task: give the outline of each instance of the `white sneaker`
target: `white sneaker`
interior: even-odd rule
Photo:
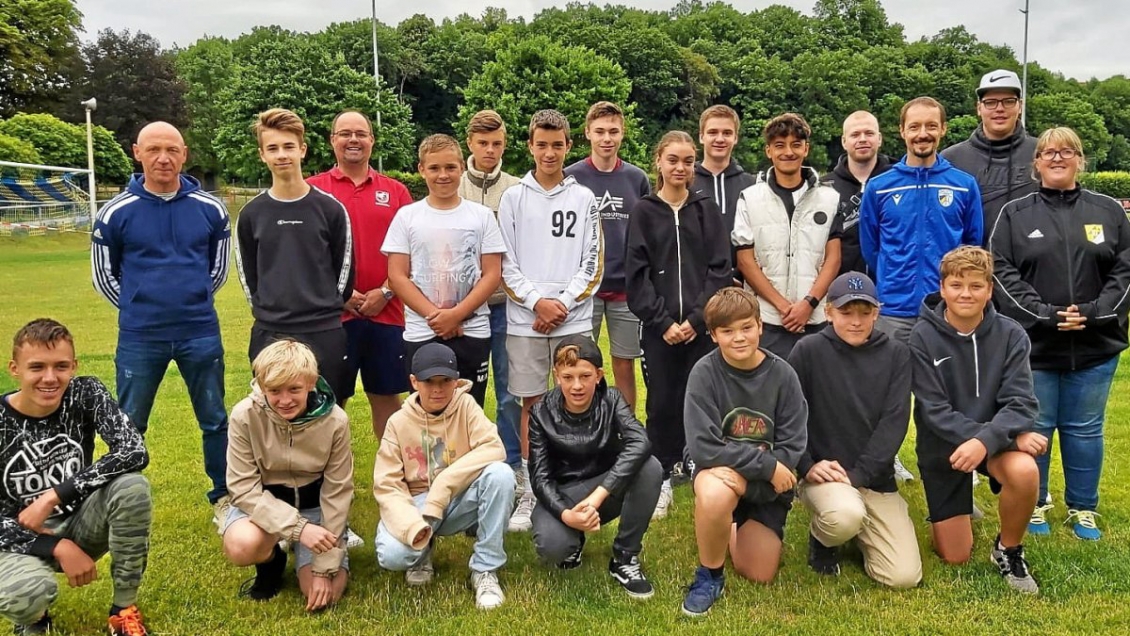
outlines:
[[[532,521],[531,517],[536,501],[533,493],[523,493],[509,521],[508,528],[508,532],[525,532],[531,530],[532,526]]]
[[[981,479],[979,474],[977,471],[973,471],[972,476],[972,483],[975,488],[981,483]]]
[[[407,570],[405,576],[406,584],[413,587],[417,587],[426,585],[432,581],[434,574],[431,551],[429,550],[421,561]]]
[[[903,481],[913,481],[915,477],[902,463],[900,459],[896,455],[894,462],[894,472],[896,480]]]
[[[364,546],[365,544],[364,540],[358,535],[352,531],[352,529],[347,527],[346,532],[346,549],[350,550]]]
[[[489,572],[472,572],[470,582],[475,592],[476,606],[480,609],[487,610],[497,608],[506,601],[495,571]]]
[[[652,516],[652,520],[665,518],[668,514],[673,501],[673,492],[670,480],[664,480],[661,487],[660,495]]]
[[[529,490],[529,479],[528,472],[522,468],[514,470],[515,482],[515,500],[519,499],[522,496]]]

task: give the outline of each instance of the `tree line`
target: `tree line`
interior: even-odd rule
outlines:
[[[965,139],[976,126],[974,89],[982,74],[998,68],[1021,69],[1010,47],[983,42],[960,25],[911,42],[899,24],[890,22],[879,0],[817,0],[810,15],[779,4],[745,14],[725,3],[682,0],[667,12],[579,3],[544,10],[528,21],[497,8],[440,22],[419,14],[392,26],[378,22],[380,89],[373,79],[372,25],[369,19],[333,24],[315,33],[300,33],[273,26],[258,27],[236,38],[203,37],[185,48],[165,49],[147,33],[104,30],[89,44],[77,40],[81,19],[72,0],[4,0],[21,11],[0,11],[0,118],[10,118],[20,112],[48,113],[68,122],[84,122],[80,100],[96,95],[100,103],[96,118],[126,150],[140,126],[161,118],[183,128],[190,150],[189,170],[249,184],[267,177],[248,126],[256,113],[277,105],[293,109],[308,122],[308,170],[326,169],[334,160],[327,138],[333,114],[346,107],[381,116],[375,151],[387,169],[414,170],[416,143],[429,133],[446,132],[461,138],[467,119],[480,108],[497,109],[511,131],[506,168],[520,172],[529,166],[523,147],[530,115],[541,108],[558,108],[574,125],[575,156],[586,153],[581,127],[588,105],[603,98],[623,104],[627,113],[626,159],[647,164],[648,150],[666,129],[697,130],[697,115],[711,103],[728,103],[742,115],[742,138],[734,155],[749,170],[765,167],[759,132],[768,119],[786,110],[803,114],[814,130],[810,163],[824,169],[840,154],[839,135],[843,117],[859,108],[873,111],[881,121],[889,154],[902,154],[897,134],[898,111],[907,99],[928,94],[943,102],[950,116],[947,144]],[[1104,80],[1071,78],[1029,62],[1028,129],[1035,133],[1056,124],[1074,127],[1084,140],[1091,170],[1130,170],[1130,79],[1121,74]],[[0,160],[11,145],[0,122]]]

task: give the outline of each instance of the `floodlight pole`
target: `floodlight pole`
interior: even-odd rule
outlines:
[[[1021,124],[1026,126],[1026,111],[1028,92],[1027,94],[1028,62],[1028,45],[1029,23],[1029,6],[1030,0],[1025,0],[1025,8],[1020,10],[1024,15],[1024,37],[1023,54],[1022,101]]]
[[[85,109],[87,144],[88,166],[89,174],[88,179],[91,215],[91,224],[93,225],[97,211],[93,145],[92,128],[92,112],[97,108],[97,102],[95,98],[91,98],[80,103]]]
[[[374,79],[376,87],[376,98],[377,102],[376,121],[378,132],[380,131],[382,125],[381,120],[381,84],[379,72],[379,53],[377,37],[377,23],[376,0],[372,0],[372,40],[374,71]],[[383,152],[378,149],[378,171],[383,173]]]

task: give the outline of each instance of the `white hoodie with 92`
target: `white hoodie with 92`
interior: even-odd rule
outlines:
[[[498,212],[502,235],[507,251],[503,263],[503,284],[508,297],[507,310],[508,334],[529,337],[560,337],[592,330],[593,297],[603,277],[604,251],[599,215],[594,194],[569,176],[549,191],[542,188],[530,171],[520,182],[503,193]],[[569,312],[566,320],[549,335],[533,331],[536,303],[543,298],[559,300]]]

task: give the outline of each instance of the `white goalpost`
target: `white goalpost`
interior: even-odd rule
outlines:
[[[97,209],[94,173],[91,168],[64,167],[0,161],[0,236],[22,235],[39,236],[52,232],[75,231],[91,227]]]

